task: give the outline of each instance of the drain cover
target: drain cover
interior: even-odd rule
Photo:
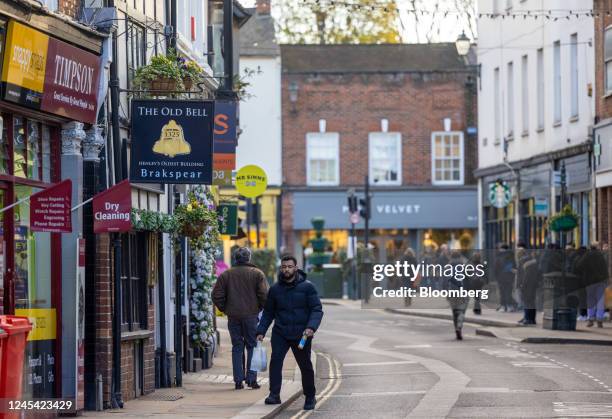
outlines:
[[[158,389],[152,393],[143,397],[142,399],[158,401],[175,401],[180,399],[184,397],[183,393],[176,389],[170,389]]]

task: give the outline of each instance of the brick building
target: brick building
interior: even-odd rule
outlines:
[[[452,244],[476,245],[477,195],[472,173],[476,166],[476,144],[469,128],[476,124],[475,73],[458,54],[454,44],[367,45],[281,45],[282,70],[283,170],[283,242],[286,250],[301,255],[312,235],[310,220],[317,215],[325,218],[325,237],[331,240],[334,252],[347,247],[350,226],[346,192],[355,187],[358,195],[363,194],[365,176],[369,175],[372,195],[371,242],[376,248],[378,259],[394,259],[410,246],[419,252],[429,245]],[[364,226],[362,220],[357,225],[358,237],[362,235]]]
[[[594,19],[595,33],[594,39],[595,71],[595,108],[594,145],[593,149],[595,172],[595,181],[597,205],[597,239],[602,242],[612,243],[612,220],[609,215],[612,207],[612,81],[610,77],[612,66],[612,32],[610,28],[612,24],[612,17],[608,14],[612,7],[612,2],[605,0],[596,0],[593,4],[599,15]]]

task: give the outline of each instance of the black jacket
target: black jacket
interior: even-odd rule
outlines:
[[[307,327],[315,331],[319,326],[323,316],[322,306],[316,290],[313,284],[306,280],[306,274],[298,269],[297,278],[291,283],[287,283],[282,279],[280,274],[276,283],[270,288],[262,317],[257,328],[257,335],[264,335],[274,319],[273,333],[277,333],[289,340],[299,339]]]

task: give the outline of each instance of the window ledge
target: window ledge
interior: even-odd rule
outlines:
[[[494,145],[497,146],[501,144],[501,140],[498,138],[497,137],[494,141]]]
[[[545,128],[544,127],[540,127],[536,129],[537,134],[538,133],[541,133],[545,131]]]
[[[574,123],[578,121],[579,121],[579,117],[577,114],[576,116],[572,116],[569,120],[570,123]]]
[[[121,341],[125,341],[138,340],[147,339],[153,337],[153,331],[149,330],[137,330],[139,331],[123,332],[121,334]]]
[[[529,137],[529,132],[528,130],[524,130],[523,132],[522,130],[521,136],[522,138],[526,138]]]
[[[603,99],[607,99],[611,97],[612,97],[612,91],[605,93],[602,97]]]
[[[510,142],[514,140],[514,135],[513,133],[509,133],[507,137],[506,138],[507,141]]]
[[[558,127],[562,126],[562,122],[561,121],[557,121],[553,123],[553,127]]]

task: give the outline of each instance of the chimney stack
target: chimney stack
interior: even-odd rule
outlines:
[[[258,15],[270,15],[271,7],[271,5],[270,0],[256,0],[256,11]]]

